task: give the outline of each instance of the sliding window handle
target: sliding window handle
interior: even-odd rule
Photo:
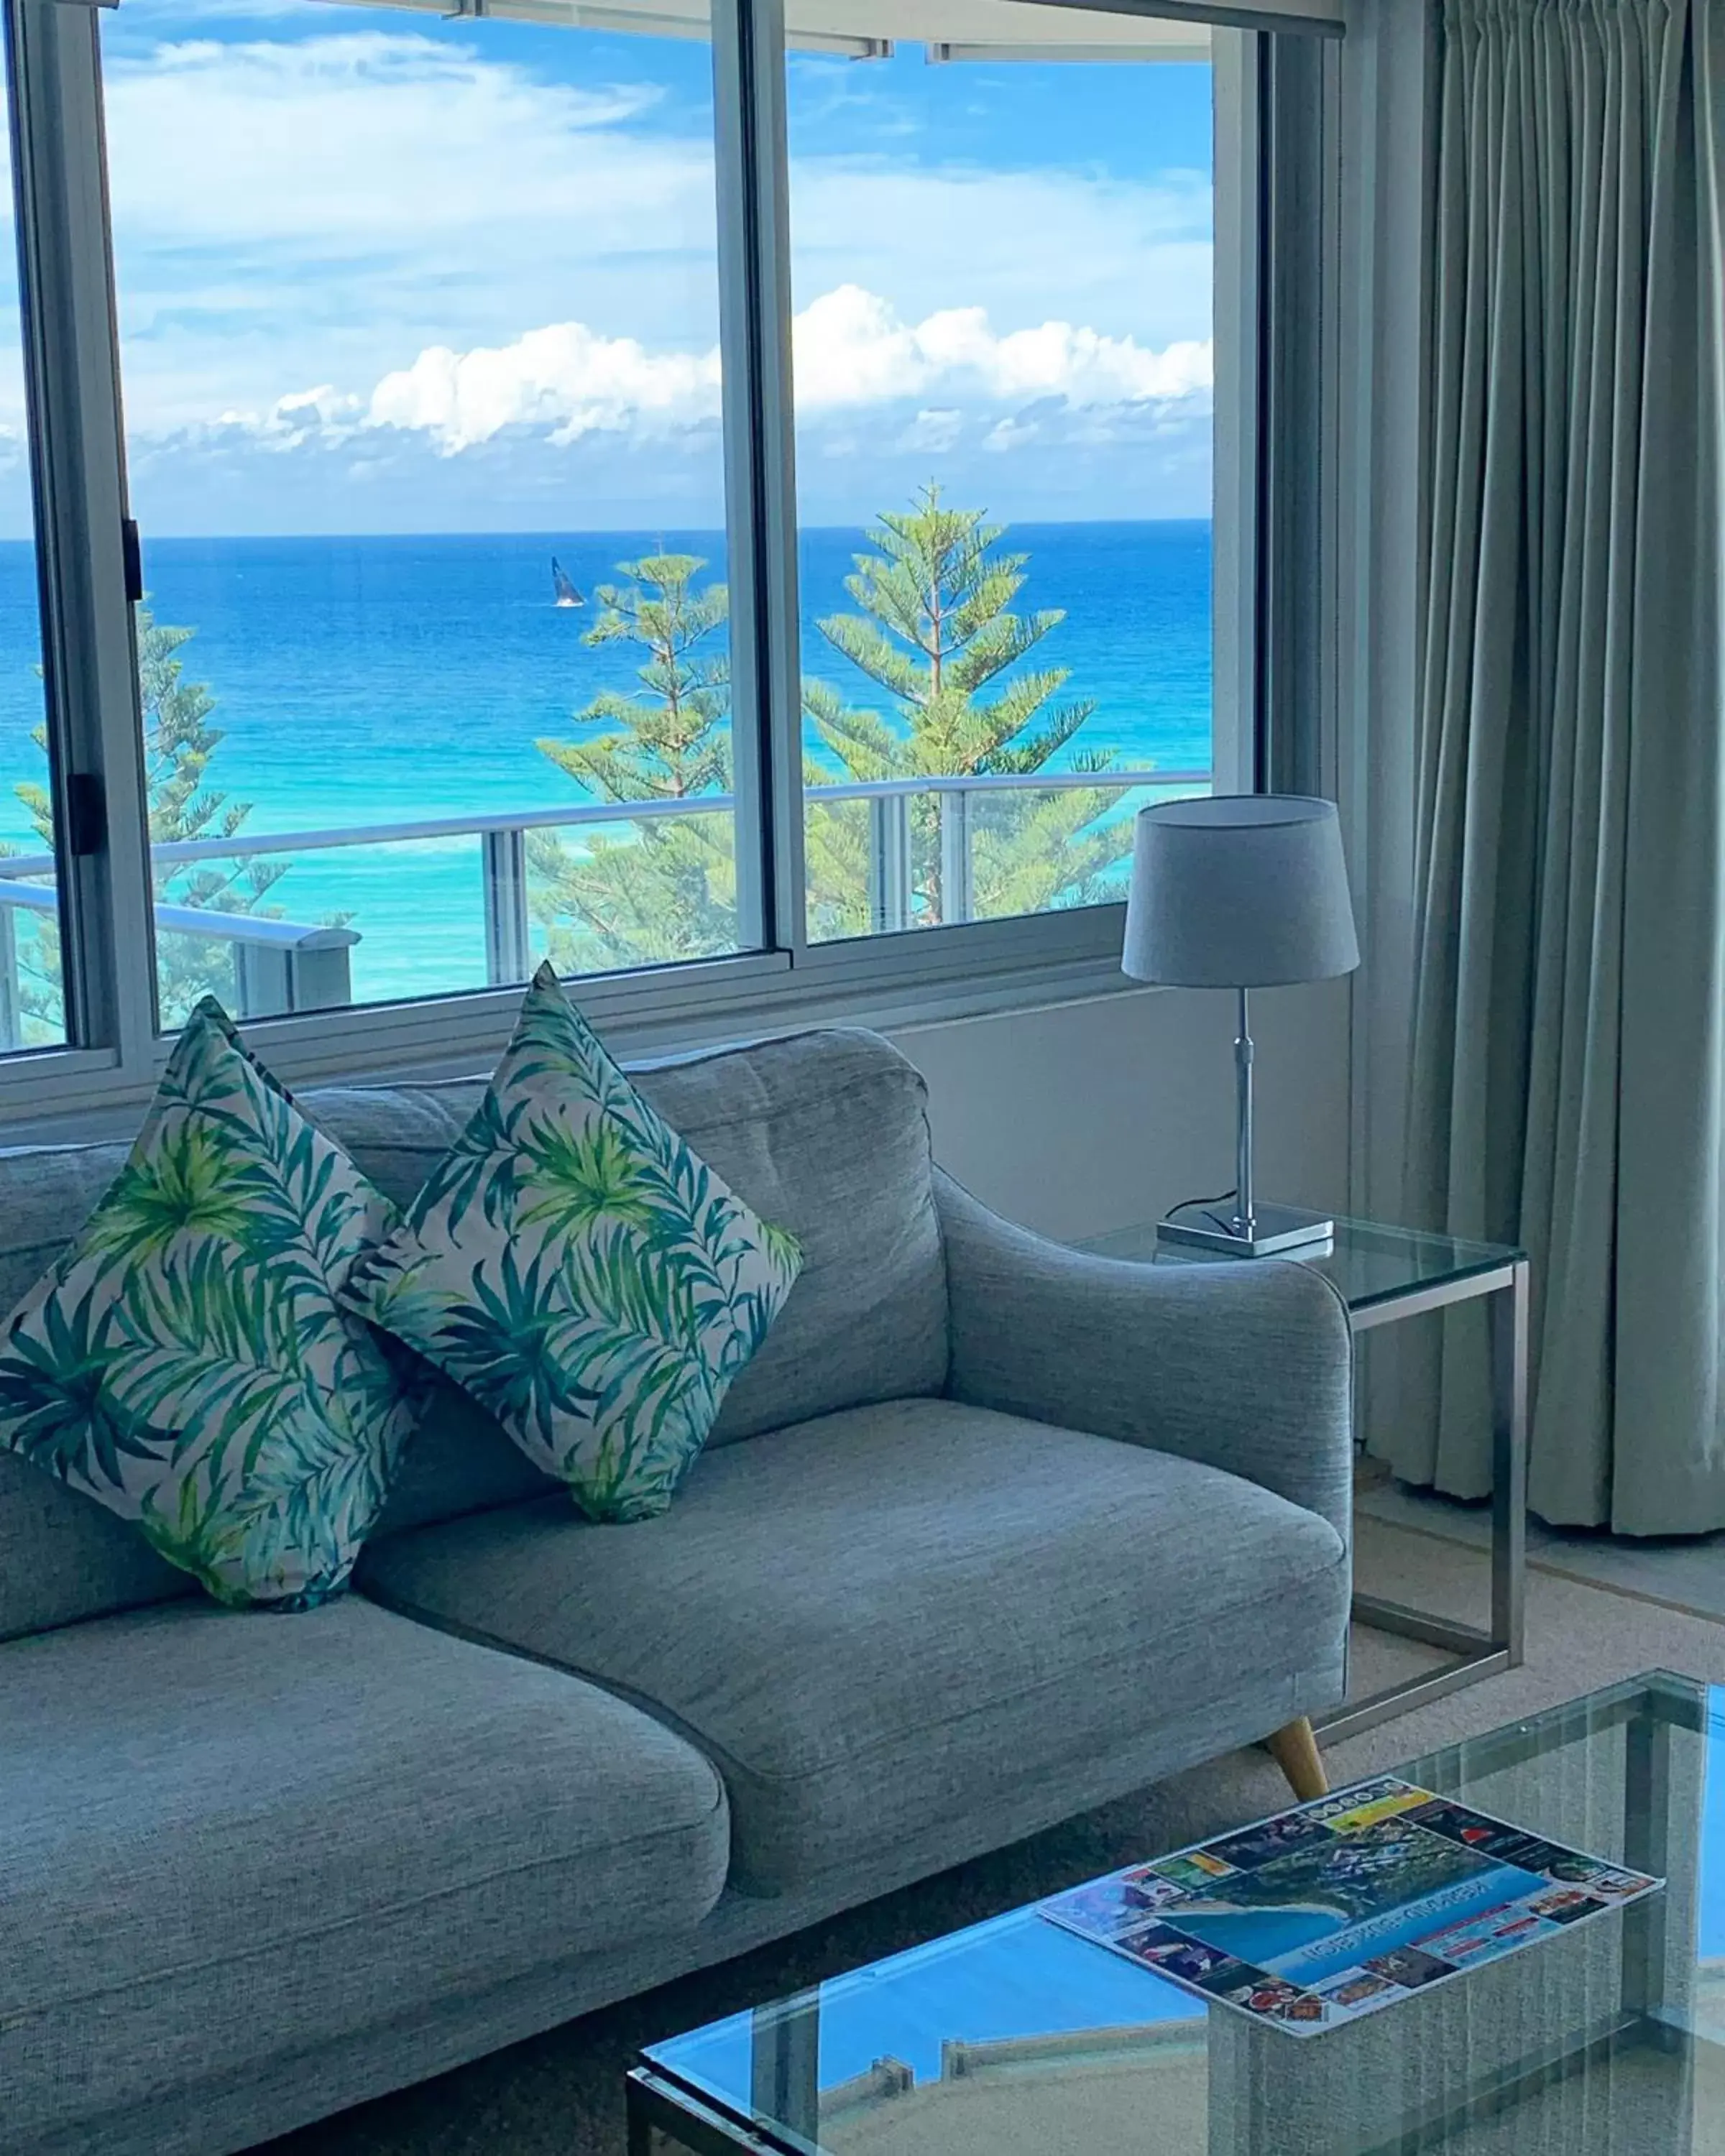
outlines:
[[[100,855],[107,846],[107,824],[105,793],[100,776],[89,773],[72,773],[66,780],[66,840],[69,852],[74,859]]]
[[[139,528],[136,520],[128,517],[121,520],[121,527],[125,593],[128,603],[140,604],[145,598]]]

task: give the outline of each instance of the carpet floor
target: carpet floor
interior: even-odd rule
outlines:
[[[1725,1533],[1676,1537],[1618,1537],[1601,1530],[1553,1527],[1531,1516],[1527,1525],[1529,1563],[1548,1571],[1725,1620]],[[1482,1549],[1489,1546],[1491,1527],[1488,1504],[1463,1502],[1396,1483],[1387,1478],[1359,1496],[1360,1512],[1392,1526],[1399,1526]]]
[[[623,2075],[642,2046],[826,1978],[1108,1870],[1276,1810],[1288,1797],[1268,1757],[1254,1749],[1228,1755],[1016,1845],[880,1900],[737,1960],[569,2024],[468,2066],[268,2144],[269,2156],[624,2156]],[[1352,1779],[1647,1668],[1664,1667],[1725,1683],[1725,1623],[1565,1574],[1538,1568],[1528,1574],[1528,1656],[1522,1668],[1455,1693],[1326,1752],[1332,1781]],[[1484,1553],[1453,1537],[1393,1526],[1366,1512],[1359,1521],[1357,1569],[1362,1588],[1468,1621],[1483,1622],[1488,1580]],[[1446,1657],[1417,1645],[1356,1627],[1350,1691],[1360,1697]]]

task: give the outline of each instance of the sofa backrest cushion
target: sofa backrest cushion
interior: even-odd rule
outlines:
[[[629,1064],[629,1075],[674,1130],[762,1218],[795,1234],[804,1250],[803,1270],[764,1342],[732,1387],[708,1444],[722,1444],[846,1407],[940,1392],[947,1372],[947,1312],[944,1255],[935,1202],[923,1079],[889,1042],[860,1029],[827,1029],[655,1064]],[[321,1090],[302,1096],[302,1106],[388,1196],[405,1204],[479,1104],[484,1084],[466,1080],[415,1086]],[[426,1429],[414,1445],[439,1486],[421,1492],[411,1455],[382,1531],[507,1501],[521,1490],[491,1495],[491,1470],[476,1502],[465,1502],[461,1455],[472,1443],[469,1408]],[[529,1469],[534,1491],[556,1487]]]
[[[941,1391],[947,1367],[947,1312],[944,1258],[934,1199],[923,1081],[912,1065],[877,1035],[841,1028],[629,1069],[661,1115],[764,1218],[795,1233],[804,1249],[804,1270],[766,1342],[732,1387],[709,1444],[722,1444],[847,1407]],[[154,1556],[132,1528],[22,1460],[0,1455],[0,1639],[197,1590],[193,1582]],[[385,1534],[556,1490],[475,1404],[441,1379],[376,1533]],[[409,1201],[480,1100],[483,1079],[393,1086],[315,1088],[299,1096],[301,1108],[398,1204]],[[0,1153],[0,1318],[10,1310],[67,1245],[125,1161],[125,1144]]]
[[[855,1029],[809,1032],[722,1056],[697,1058],[640,1074],[637,1081],[669,1121],[762,1217],[793,1232],[803,1249],[803,1270],[763,1344],[736,1381],[708,1444],[726,1443],[855,1405],[941,1393],[947,1378],[949,1330],[945,1254],[935,1195],[925,1081],[912,1064],[880,1036]]]
[[[0,1640],[105,1611],[199,1593],[196,1581],[158,1557],[134,1526],[13,1452],[0,1451]],[[128,1142],[69,1147],[33,1147],[0,1155],[0,1321],[8,1315],[69,1244],[126,1162]]]

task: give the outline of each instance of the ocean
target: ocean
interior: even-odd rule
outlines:
[[[247,832],[283,832],[576,803],[582,790],[535,749],[538,738],[574,738],[573,714],[602,689],[631,691],[641,653],[627,643],[585,646],[597,585],[619,581],[617,564],[664,546],[704,557],[715,580],[725,572],[721,533],[673,532],[146,540],[145,578],[155,619],[196,631],[182,652],[185,678],[205,685],[225,737],[208,769],[209,786],[251,806]],[[1028,556],[1016,611],[1065,610],[1030,664],[1070,670],[1061,699],[1094,698],[1096,708],[1071,747],[1111,750],[1121,764],[1174,770],[1207,767],[1210,752],[1210,529],[1207,521],[1014,526],[1001,547]],[[354,993],[361,1000],[484,984],[478,841],[468,839],[302,855],[271,896],[288,917],[313,922],[346,911],[363,937],[354,955]],[[29,733],[41,719],[33,552],[26,542],[0,543],[0,839],[30,846],[34,834],[13,788],[44,768]],[[803,669],[840,688],[851,703],[889,709],[885,695],[825,643],[819,617],[854,609],[843,588],[863,532],[821,528],[801,535]],[[553,604],[552,555],[589,599],[581,610]]]

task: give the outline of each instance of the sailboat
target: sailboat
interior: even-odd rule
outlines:
[[[586,604],[583,596],[563,569],[554,555],[551,564],[554,585],[556,605],[560,608],[578,608]]]

